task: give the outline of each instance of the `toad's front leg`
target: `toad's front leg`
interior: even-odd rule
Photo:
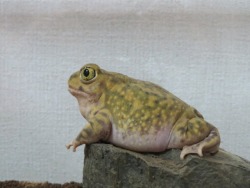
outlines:
[[[73,147],[73,151],[75,152],[77,147],[83,144],[88,144],[97,142],[101,140],[105,140],[108,139],[109,136],[111,131],[110,132],[111,126],[109,120],[105,120],[95,119],[91,121],[90,122],[90,123],[86,125],[86,127],[82,129],[82,130],[76,138],[75,140],[68,144],[66,146],[67,149],[70,149],[70,147]]]

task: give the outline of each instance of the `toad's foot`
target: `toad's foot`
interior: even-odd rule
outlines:
[[[206,145],[206,143],[202,142],[200,143],[199,143],[189,146],[184,146],[181,152],[180,158],[183,160],[184,159],[186,155],[191,154],[197,154],[201,157],[203,157],[203,150]],[[213,154],[217,152],[219,147],[219,145],[216,145],[212,147],[208,149],[207,148],[205,152],[208,153]]]
[[[81,143],[75,140],[73,141],[65,146],[67,147],[65,148],[70,149],[72,145],[73,148],[73,152],[75,152],[77,147],[81,145]]]
[[[181,153],[180,157],[182,161],[184,159],[186,155],[191,154],[198,154],[201,158],[203,155],[201,147],[198,146],[201,144],[197,144],[189,146],[184,146],[181,152]]]

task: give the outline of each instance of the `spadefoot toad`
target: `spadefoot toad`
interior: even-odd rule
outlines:
[[[204,153],[214,153],[218,151],[220,140],[220,136],[218,130],[212,125],[204,120],[203,116],[195,109],[178,98],[168,91],[153,83],[139,80],[117,73],[105,71],[95,64],[87,64],[78,71],[71,75],[68,81],[69,89],[70,93],[77,98],[82,116],[89,122],[79,134],[74,141],[67,145],[68,150],[72,145],[74,152],[79,145],[94,143],[100,141],[104,141],[129,150],[140,152],[162,152],[171,148],[178,148],[182,149],[180,157],[182,160],[188,154],[195,153],[202,157]]]

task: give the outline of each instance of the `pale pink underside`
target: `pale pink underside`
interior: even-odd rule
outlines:
[[[168,148],[168,144],[170,139],[170,131],[169,127],[164,127],[153,134],[140,135],[140,133],[138,132],[131,133],[131,131],[128,135],[124,130],[118,129],[113,124],[112,129],[112,133],[110,137],[109,142],[117,146],[128,149],[133,151],[144,152],[159,152],[164,151]]]

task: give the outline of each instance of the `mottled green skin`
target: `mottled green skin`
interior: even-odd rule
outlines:
[[[89,143],[97,142],[101,140],[111,143],[115,145],[135,151],[146,152],[161,152],[170,148],[184,148],[181,157],[182,158],[189,153],[198,153],[201,157],[204,152],[213,153],[217,151],[220,142],[220,138],[217,129],[205,121],[202,116],[198,111],[158,85],[152,83],[134,79],[121,74],[109,72],[101,69],[96,64],[86,64],[83,68],[72,75],[69,80],[69,91],[75,96],[78,101],[81,113],[89,123],[78,136],[68,147],[73,146],[75,150],[78,145]],[[87,68],[93,75],[93,79],[91,74],[86,80],[83,71]]]
[[[107,90],[106,107],[113,114],[113,118],[114,122],[119,128],[128,130],[132,132],[137,130],[139,135],[147,134],[151,128],[157,129],[155,130],[161,129],[162,126],[171,124],[173,125],[175,121],[182,113],[188,107],[185,103],[178,99],[173,95],[158,86],[148,82],[139,81],[126,78],[125,80],[119,80],[119,83],[110,90]]]

